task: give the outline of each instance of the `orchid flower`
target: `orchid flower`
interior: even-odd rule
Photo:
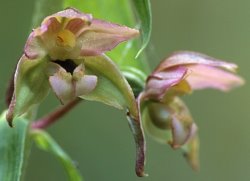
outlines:
[[[15,75],[15,90],[8,115],[8,120],[12,120],[13,116],[20,115],[27,111],[30,106],[38,103],[47,95],[49,84],[53,91],[63,104],[68,102],[79,96],[87,95],[97,87],[98,77],[93,73],[93,70],[86,70],[85,62],[93,61],[93,57],[107,61],[107,57],[103,55],[103,53],[112,49],[121,42],[131,39],[139,34],[138,30],[92,18],[92,15],[82,13],[75,9],[70,8],[52,15],[45,18],[40,27],[34,29],[28,38],[24,49],[24,53],[18,63]],[[29,84],[27,88],[31,90],[34,95],[27,100],[19,100],[20,89],[19,87],[24,84]],[[23,76],[31,76],[26,78],[33,80],[25,80]],[[39,85],[31,84],[31,82]]]
[[[228,91],[235,87],[241,86],[244,82],[243,79],[236,75],[235,72],[237,65],[218,60],[208,56],[198,53],[185,51],[183,52],[176,52],[163,61],[159,65],[148,78],[146,84],[145,89],[138,97],[138,101],[141,106],[142,119],[145,130],[155,139],[160,142],[170,144],[172,148],[184,148],[184,154],[191,165],[194,169],[198,169],[199,165],[198,156],[199,142],[198,144],[197,128],[188,109],[179,97],[182,95],[189,94],[194,90],[209,88],[217,89],[223,91]]]
[[[91,14],[85,14],[73,8],[69,8],[45,18],[40,27],[33,30],[29,36],[24,49],[24,53],[18,62],[14,77],[14,92],[12,96],[6,118],[10,126],[12,126],[12,121],[15,117],[32,112],[33,108],[43,100],[47,95],[50,89],[53,91],[62,104],[70,104],[78,97],[85,100],[98,101],[120,109],[126,109],[130,127],[134,135],[137,151],[136,172],[138,176],[143,176],[144,164],[144,135],[139,120],[139,113],[135,98],[132,89],[125,78],[122,73],[113,61],[108,58],[104,53],[112,49],[122,42],[133,38],[139,35],[139,31],[134,29],[93,18]]]

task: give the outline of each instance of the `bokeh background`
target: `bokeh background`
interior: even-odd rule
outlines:
[[[150,176],[146,178],[137,178],[134,172],[134,143],[123,112],[114,109],[99,103],[87,102],[83,103],[48,130],[77,163],[86,181],[137,181],[141,180],[154,181],[162,181],[166,180],[180,181],[184,180],[193,181],[250,181],[250,87],[249,83],[250,65],[250,10],[250,0],[244,0],[164,0],[153,0],[152,4],[153,16],[153,28],[150,64],[152,68],[162,59],[175,50],[190,50],[202,52],[215,57],[237,63],[240,67],[239,72],[246,80],[245,86],[226,94],[212,90],[208,90],[197,92],[190,96],[184,97],[185,101],[188,105],[198,126],[201,143],[200,157],[201,161],[201,170],[197,173],[192,171],[182,157],[180,151],[174,151],[168,146],[159,144],[147,137],[147,162],[146,171]],[[7,83],[15,65],[22,52],[23,47],[29,31],[34,7],[34,0],[18,1],[6,1],[0,0],[0,54],[1,58],[0,65],[0,106],[1,110],[5,109],[4,94]],[[26,181],[66,181],[66,175],[62,167],[54,157],[33,147],[27,168]],[[52,110],[59,102],[51,95],[39,110],[39,116]]]

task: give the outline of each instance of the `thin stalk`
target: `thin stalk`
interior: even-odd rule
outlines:
[[[31,127],[34,129],[44,129],[48,127],[52,124],[56,122],[73,108],[79,103],[80,103],[81,99],[80,98],[76,98],[76,99],[57,109],[53,112],[35,121],[31,124]]]

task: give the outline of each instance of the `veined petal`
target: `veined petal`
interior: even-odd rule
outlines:
[[[135,29],[128,28],[128,27],[110,23],[111,22],[107,22],[100,20],[94,19],[91,24],[87,29],[83,31],[79,38],[82,43],[82,48],[81,55],[90,56],[100,55],[101,54],[112,49],[120,43],[135,37],[139,35],[139,31]]]
[[[187,51],[179,51],[181,52],[176,52],[171,55],[167,58],[159,65],[155,71],[161,71],[164,69],[165,69],[176,66],[183,66],[193,64],[206,65],[221,68],[225,69],[232,72],[236,71],[237,67],[237,65],[232,63],[230,63],[216,59],[200,53]]]
[[[218,89],[222,91],[228,91],[233,88],[236,87],[240,86],[244,84],[244,80],[238,76],[225,70],[216,68],[217,67],[212,67],[205,65],[190,65],[187,67],[189,71],[190,72],[186,78],[187,81],[192,88],[193,90],[198,89],[211,88]]]

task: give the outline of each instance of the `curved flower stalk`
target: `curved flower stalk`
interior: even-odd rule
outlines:
[[[217,89],[223,91],[228,91],[235,87],[242,86],[245,81],[234,73],[237,67],[237,65],[218,60],[199,53],[185,51],[183,52],[177,52],[173,54],[160,63],[159,65],[147,79],[145,90],[138,96],[138,103],[141,107],[143,125],[145,129],[153,138],[162,143],[168,143],[173,149],[180,148],[184,149],[184,155],[194,170],[199,168],[199,163],[198,154],[199,144],[197,132],[197,128],[188,109],[178,96],[189,94],[194,90],[209,88]]]
[[[118,68],[104,53],[112,49],[120,43],[140,35],[138,30],[96,19],[89,14],[84,14],[73,8],[70,8],[45,18],[40,27],[33,30],[26,43],[23,54],[19,61],[15,72],[14,85],[14,93],[6,117],[10,126],[12,126],[12,121],[14,118],[30,111],[34,105],[39,104],[47,95],[51,89],[63,105],[75,100],[78,97],[87,100],[99,101],[117,108],[128,110],[129,123],[135,138],[137,149],[137,160],[136,171],[139,176],[143,176],[144,158],[144,137],[139,120],[139,114],[135,98],[131,88]]]

